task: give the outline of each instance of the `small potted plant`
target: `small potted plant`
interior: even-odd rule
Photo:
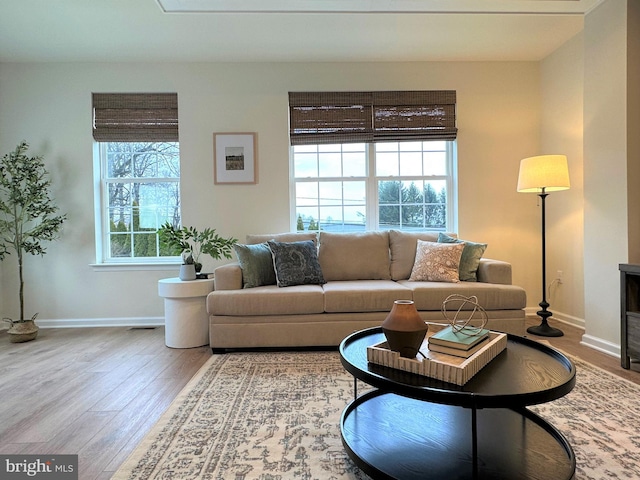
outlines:
[[[25,254],[43,255],[47,252],[43,243],[57,239],[66,215],[56,215],[58,208],[50,197],[49,191],[50,181],[42,159],[40,156],[30,157],[26,155],[29,145],[23,140],[13,152],[3,156],[0,160],[0,261],[13,250],[17,256],[20,316],[16,319],[8,318],[2,319],[11,324],[9,331],[11,343],[18,343],[34,340],[38,332],[38,327],[35,323],[37,313],[30,317],[25,317],[24,300],[24,277],[23,266]]]
[[[184,251],[181,255],[183,262],[180,268],[179,277],[182,281],[189,280],[194,280],[197,278],[197,274],[201,271],[202,265],[198,264],[197,268],[192,254],[188,251]]]
[[[200,258],[201,254],[206,254],[215,260],[222,258],[231,258],[232,247],[238,240],[234,238],[224,238],[218,235],[215,229],[206,228],[200,232],[193,226],[180,228],[173,226],[170,222],[165,222],[158,231],[159,238],[161,243],[166,246],[176,255],[182,255],[183,267],[181,273],[180,278],[184,280],[188,279],[192,280],[196,278],[196,272],[200,272],[202,265]]]

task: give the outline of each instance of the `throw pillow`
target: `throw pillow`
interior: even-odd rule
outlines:
[[[441,243],[418,240],[417,245],[415,262],[410,276],[408,281],[419,281],[446,282],[455,283],[459,282],[459,266],[464,244],[460,243]]]
[[[318,260],[315,243],[311,240],[296,242],[285,242],[267,241],[268,246],[271,251],[276,278],[276,282],[279,287],[283,287],[308,284],[324,284],[325,282]]]
[[[341,233],[330,233],[322,231],[320,235],[320,242],[318,257],[325,280],[330,281],[358,280],[362,279],[373,280],[390,280],[389,236],[387,231],[380,231]]]
[[[244,288],[252,288],[265,285],[272,285],[276,284],[276,280],[271,251],[266,243],[251,245],[235,244],[234,247],[242,272]]]
[[[413,266],[415,262],[417,240],[437,242],[438,236],[438,232],[428,232],[422,231],[414,232],[393,230],[389,230],[390,256],[391,254],[390,268],[391,280],[405,280],[409,278]]]
[[[459,270],[459,276],[461,281],[477,281],[477,272],[480,260],[487,247],[487,243],[479,243],[458,239],[450,236],[443,233],[439,233],[438,242],[443,243],[464,243],[465,246],[462,253]]]

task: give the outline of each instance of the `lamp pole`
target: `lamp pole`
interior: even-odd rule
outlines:
[[[536,313],[542,320],[541,324],[537,326],[528,327],[527,332],[537,335],[551,337],[556,337],[563,336],[563,332],[559,329],[552,327],[548,324],[548,318],[552,316],[552,312],[548,311],[549,304],[546,298],[546,229],[545,206],[545,200],[548,195],[545,191],[545,187],[542,187],[542,192],[538,195],[541,199],[542,227],[542,301],[538,304],[542,309]]]

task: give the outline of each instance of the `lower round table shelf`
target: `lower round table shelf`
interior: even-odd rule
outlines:
[[[209,344],[209,321],[206,309],[206,297],[214,289],[214,279],[204,279],[188,281],[183,281],[178,278],[159,279],[158,286],[159,296],[164,297],[165,317],[165,344],[172,348],[190,348],[202,346]]]
[[[477,451],[474,456],[474,445],[469,433],[472,428],[472,410],[462,407],[432,403],[374,390],[353,401],[343,412],[341,423],[343,443],[349,455],[362,470],[373,478],[412,480],[443,479],[511,480],[526,479],[553,480],[571,479],[574,473],[573,452],[566,440],[555,428],[527,409],[482,409],[477,411]]]

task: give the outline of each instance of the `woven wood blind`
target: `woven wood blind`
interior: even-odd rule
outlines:
[[[456,121],[456,91],[384,91],[382,92],[289,92],[290,124],[290,141],[292,145],[316,144],[418,140],[454,140],[457,134]]]
[[[93,136],[95,140],[103,142],[112,141],[178,141],[178,106],[176,93],[93,93],[92,97],[93,109]]]

